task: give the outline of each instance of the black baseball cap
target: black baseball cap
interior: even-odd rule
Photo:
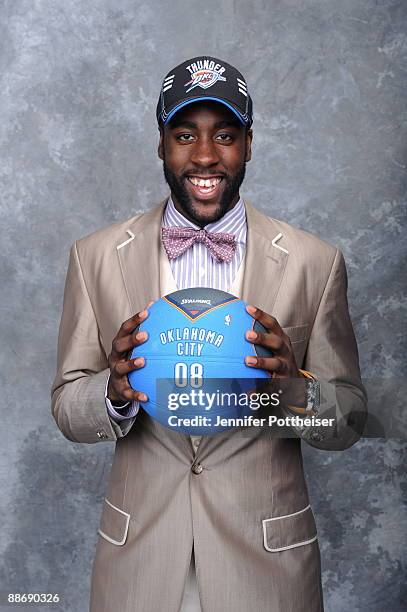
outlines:
[[[238,118],[242,124],[250,127],[253,121],[252,112],[252,100],[249,94],[246,82],[242,74],[230,64],[219,59],[209,56],[198,56],[184,62],[168,72],[163,81],[156,111],[157,120],[159,124],[167,124],[177,111],[191,103],[204,100],[213,100],[221,103],[230,109]]]

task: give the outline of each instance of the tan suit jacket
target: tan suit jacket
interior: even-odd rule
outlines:
[[[111,440],[117,443],[102,513],[92,579],[91,612],[159,612],[178,612],[181,603],[193,545],[202,612],[270,612],[319,612],[323,610],[318,539],[303,472],[300,438],[275,438],[260,428],[238,429],[203,438],[195,457],[189,436],[160,426],[141,409],[136,418],[119,425],[110,420],[105,407],[104,392],[109,371],[107,361],[113,339],[123,321],[160,297],[159,270],[160,228],[165,199],[156,208],[76,241],[71,250],[59,336],[57,373],[52,390],[52,413],[63,435],[72,441],[90,443]],[[311,371],[323,381],[324,393],[333,400],[322,405],[322,411],[337,414],[337,429],[326,432],[306,431],[303,437],[310,445],[335,451],[351,446],[359,437],[355,424],[366,416],[366,395],[360,379],[357,348],[348,311],[346,267],[340,250],[286,223],[266,217],[245,200],[248,226],[246,263],[241,297],[275,316],[291,340],[298,366]]]

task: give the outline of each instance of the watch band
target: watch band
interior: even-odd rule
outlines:
[[[304,414],[308,416],[316,416],[318,413],[318,409],[320,401],[319,387],[319,383],[317,377],[310,372],[306,370],[299,369],[299,371],[303,376],[303,377],[308,379],[306,384],[307,398],[307,404],[306,408],[287,404],[287,407],[294,412],[301,414]]]

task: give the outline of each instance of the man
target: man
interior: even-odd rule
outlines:
[[[318,238],[260,213],[238,193],[252,152],[252,102],[244,77],[231,65],[215,58],[199,56],[176,67],[164,79],[157,108],[160,136],[158,152],[172,194],[155,208],[77,241],[71,249],[58,346],[58,368],[52,391],[52,411],[59,428],[68,439],[77,442],[116,441],[116,450],[102,514],[92,579],[91,612],[200,610],[205,612],[290,611],[323,611],[319,546],[302,467],[301,438],[316,448],[339,451],[357,442],[364,422],[367,399],[360,378],[357,349],[348,311],[346,269],[341,252]],[[176,289],[206,285],[234,293],[249,303],[248,312],[267,328],[263,334],[246,336],[254,344],[272,349],[274,356],[245,361],[252,367],[267,370],[274,379],[309,379],[311,414],[334,417],[334,427],[296,427],[297,437],[272,437],[267,430],[254,427],[249,436],[241,428],[195,439],[162,426],[148,416],[139,405],[147,399],[142,389],[132,390],[126,374],[145,365],[143,357],[129,360],[130,350],[148,341],[146,332],[136,332],[152,301]],[[224,257],[214,255],[213,243],[224,239]],[[195,562],[198,592],[186,578],[193,575]],[[315,379],[319,379],[321,402],[315,395]],[[189,248],[178,248],[183,236]],[[190,587],[196,604],[189,603]]]

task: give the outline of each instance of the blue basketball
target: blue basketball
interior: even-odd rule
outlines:
[[[248,393],[256,388],[256,379],[270,378],[266,371],[246,366],[245,357],[251,355],[271,355],[272,353],[248,341],[244,335],[248,329],[264,330],[263,326],[249,315],[245,308],[246,303],[233,295],[219,290],[207,288],[193,288],[176,291],[155,302],[149,309],[149,316],[139,325],[139,331],[148,331],[148,340],[132,351],[131,359],[141,356],[145,357],[145,366],[128,374],[131,387],[147,394],[148,401],[142,403],[142,407],[150,416],[171,429],[192,435],[210,435],[233,427],[234,419],[253,413],[253,409],[247,401]]]

